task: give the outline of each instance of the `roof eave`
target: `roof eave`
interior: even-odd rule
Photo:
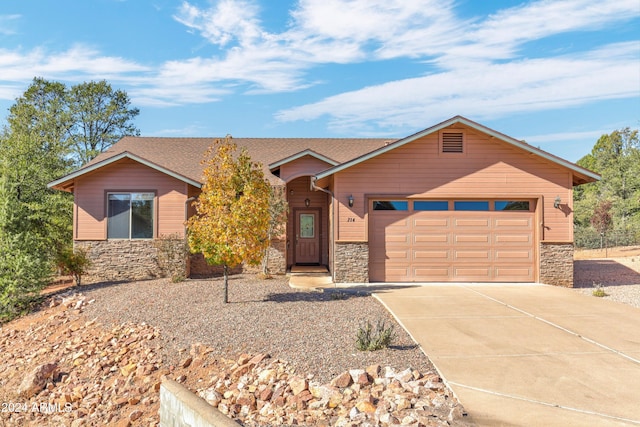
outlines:
[[[64,191],[71,191],[75,179],[94,171],[123,159],[128,158],[151,168],[179,180],[198,188],[202,187],[201,183],[171,170],[156,164],[129,152],[125,151],[114,156],[80,169],[57,180],[51,182],[47,184],[48,188]]]

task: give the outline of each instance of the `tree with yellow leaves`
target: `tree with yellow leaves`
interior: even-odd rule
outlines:
[[[228,303],[228,270],[243,263],[258,265],[269,243],[268,234],[270,217],[269,204],[271,188],[264,176],[261,165],[252,162],[245,149],[238,150],[230,135],[224,139],[219,139],[209,148],[202,163],[205,167],[203,191],[195,202],[196,214],[187,221],[189,248],[194,253],[202,253],[206,261],[211,265],[222,265],[224,274],[224,303]]]

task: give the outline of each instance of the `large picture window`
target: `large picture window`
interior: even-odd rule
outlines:
[[[110,239],[152,239],[154,227],[153,220],[154,215],[153,211],[154,193],[108,193],[108,213],[107,236]]]

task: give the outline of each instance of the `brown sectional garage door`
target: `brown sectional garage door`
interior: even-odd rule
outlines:
[[[527,211],[420,211],[372,210],[369,215],[370,227],[369,233],[370,251],[370,280],[392,282],[445,282],[450,281],[473,282],[533,282],[535,273],[534,213]]]

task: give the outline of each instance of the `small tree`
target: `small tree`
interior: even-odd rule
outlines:
[[[611,214],[612,202],[608,200],[601,200],[596,206],[590,221],[592,225],[601,236],[601,250],[603,246],[603,240],[606,239],[607,232],[610,230],[613,224],[613,220]]]
[[[276,236],[282,235],[284,232],[287,219],[288,209],[288,204],[284,195],[284,187],[271,187],[269,202],[269,211],[270,217],[267,235],[269,242]],[[268,265],[269,257],[270,243],[265,250],[262,262],[262,272],[267,278],[270,274]]]
[[[229,135],[223,140],[217,140],[208,150],[203,161],[205,166],[203,191],[195,203],[196,213],[187,223],[189,249],[195,253],[202,253],[209,265],[222,265],[224,276],[224,303],[228,303],[228,270],[245,262],[251,265],[259,265],[266,247],[270,244],[268,237],[270,215],[269,208],[270,185],[265,179],[261,166],[251,160],[244,148],[237,154],[237,146],[232,141]]]
[[[77,286],[81,285],[82,276],[86,274],[91,266],[91,260],[88,258],[86,249],[82,248],[75,248],[75,249],[67,247],[60,251],[57,261],[59,269],[65,274],[71,275],[74,279]]]

